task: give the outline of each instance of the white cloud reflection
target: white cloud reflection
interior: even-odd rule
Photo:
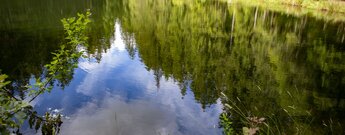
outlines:
[[[217,129],[218,115],[222,111],[219,103],[214,107],[203,112],[199,104],[195,102],[190,94],[183,101],[176,85],[170,81],[162,81],[162,83],[160,91],[153,92],[147,89],[151,96],[141,99],[127,101],[119,95],[114,95],[109,92],[101,99],[96,99],[78,110],[75,114],[71,115],[71,120],[66,120],[61,130],[63,135],[72,135],[76,134],[91,135],[97,134],[98,135],[150,135],[159,134],[163,135],[171,134],[175,135],[182,134],[196,134],[201,135],[220,134]],[[154,86],[146,86],[148,88]],[[155,84],[149,83],[151,85]]]
[[[136,101],[126,102],[119,97],[114,97],[106,96],[99,107],[96,103],[89,103],[84,107],[78,110],[75,116],[72,116],[72,119],[64,123],[60,134],[69,135],[81,134],[86,135],[150,135],[159,134],[163,135],[172,134],[180,134],[177,129],[178,127],[175,121],[176,117],[170,112],[168,107],[151,103],[146,101]]]
[[[115,37],[111,42],[111,47],[107,52],[102,54],[102,59],[101,63],[97,63],[96,61],[91,61],[87,59],[83,58],[82,59],[79,63],[79,68],[89,73],[95,70],[104,68],[104,66],[108,67],[113,68],[120,64],[125,55],[120,55],[119,52],[123,52],[126,51],[124,42],[121,36],[120,29],[120,27],[118,23],[116,23],[115,28],[116,29],[115,34],[114,32]]]
[[[161,79],[160,84],[160,89],[157,90],[153,73],[146,70],[144,66],[138,59],[132,61],[125,51],[125,46],[121,37],[119,24],[116,25],[115,39],[110,50],[102,55],[102,59],[100,63],[84,60],[80,61],[79,68],[87,72],[87,74],[77,87],[76,91],[81,94],[92,97],[92,101],[87,103],[73,114],[70,114],[71,119],[65,121],[61,130],[61,134],[66,135],[73,135],[77,134],[88,135],[152,135],[159,134],[163,135],[168,134],[172,135],[185,134],[199,134],[197,135],[221,134],[217,128],[218,116],[222,110],[219,102],[210,109],[205,112],[201,109],[201,105],[195,101],[192,94],[190,92],[182,101],[179,86],[171,79]],[[126,95],[129,91],[134,89],[136,94],[143,90],[143,92],[139,99],[128,99]],[[121,82],[114,82],[114,84],[107,84],[115,79],[127,81]],[[124,86],[121,83],[137,86],[136,89]],[[98,93],[106,93],[100,98]],[[119,91],[122,94],[114,94]],[[119,67],[124,64],[126,67]],[[115,71],[121,70],[120,73]]]
[[[120,27],[118,23],[117,22],[115,26],[116,31],[114,34],[116,38],[115,37],[111,43],[111,47],[107,52],[102,54],[102,59],[98,64],[96,61],[92,61],[87,59],[81,59],[79,63],[79,68],[83,70],[88,73],[84,80],[81,84],[77,89],[77,92],[82,93],[85,95],[89,95],[90,96],[93,94],[92,91],[95,90],[94,87],[95,86],[103,80],[105,75],[109,74],[110,71],[115,69],[119,66],[125,63],[129,59],[125,51],[125,45],[120,33]]]

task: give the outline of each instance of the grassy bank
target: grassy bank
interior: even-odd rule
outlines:
[[[331,12],[336,12],[345,13],[345,2],[340,0],[318,0],[320,1],[314,0],[227,0],[230,2],[234,1],[234,2],[238,1],[239,2],[258,3],[263,4],[278,4],[294,6],[306,8],[310,9],[326,11]]]
[[[289,14],[296,16],[302,16],[307,14],[319,19],[324,19],[324,20],[337,22],[340,21],[345,21],[345,1],[336,1],[332,0],[328,1],[322,0],[319,1],[311,0],[261,0],[221,0],[230,3],[235,3],[247,6],[264,8],[265,9],[281,12]]]

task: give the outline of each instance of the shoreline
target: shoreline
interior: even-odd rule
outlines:
[[[255,7],[259,7],[270,10],[280,12],[282,12],[296,16],[309,15],[318,19],[321,19],[334,22],[344,22],[345,20],[345,2],[338,2],[342,4],[337,5],[338,9],[339,10],[329,10],[322,8],[320,8],[320,4],[319,4],[318,8],[309,8],[302,5],[291,3],[291,1],[295,1],[297,0],[292,0],[289,2],[284,2],[281,0],[276,1],[272,0],[222,0],[220,1],[226,2],[230,4],[238,4],[246,6]],[[317,3],[321,3],[319,2],[315,2],[314,4]],[[332,6],[333,9],[336,6]]]
[[[289,1],[281,0],[226,0],[229,2],[247,2],[265,4],[276,4],[281,5],[292,6],[301,8],[305,8],[314,10],[318,10],[323,11],[335,13],[341,13],[345,14],[345,1],[336,0],[326,1],[307,0],[287,0]]]

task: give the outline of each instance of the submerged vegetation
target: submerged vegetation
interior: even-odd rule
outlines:
[[[60,49],[53,53],[53,57],[50,63],[45,65],[46,69],[46,74],[44,74],[42,78],[36,78],[34,84],[27,84],[24,86],[18,86],[24,89],[25,96],[17,95],[16,89],[10,89],[10,81],[6,81],[7,75],[3,74],[0,75],[0,102],[1,106],[0,111],[1,118],[0,119],[0,134],[8,134],[13,133],[20,134],[20,127],[26,120],[30,127],[36,130],[41,130],[42,134],[45,135],[55,134],[59,133],[60,127],[62,123],[62,116],[59,114],[54,114],[51,112],[46,112],[44,116],[41,116],[35,111],[30,103],[36,99],[40,95],[46,92],[50,92],[57,80],[63,88],[72,79],[73,69],[77,67],[79,57],[82,56],[82,52],[78,51],[78,46],[80,45],[87,46],[86,42],[88,38],[86,34],[87,25],[90,21],[89,16],[92,14],[88,11],[84,14],[78,14],[78,18],[70,18],[61,20],[63,24],[65,33],[65,38],[61,44]]]

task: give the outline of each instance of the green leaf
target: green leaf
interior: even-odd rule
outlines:
[[[37,119],[35,126],[36,133],[37,131],[40,127],[41,125],[41,121],[42,123],[41,119]]]
[[[25,120],[27,115],[25,115],[27,114],[21,111],[20,111],[16,113],[15,116],[19,123],[19,125],[22,125],[24,121]]]
[[[20,105],[22,105],[20,107],[22,108],[31,107],[31,106],[28,102],[24,101],[22,101]]]
[[[32,114],[29,119],[28,121],[29,123],[30,128],[32,128],[35,122],[35,120],[36,120],[34,115]]]

